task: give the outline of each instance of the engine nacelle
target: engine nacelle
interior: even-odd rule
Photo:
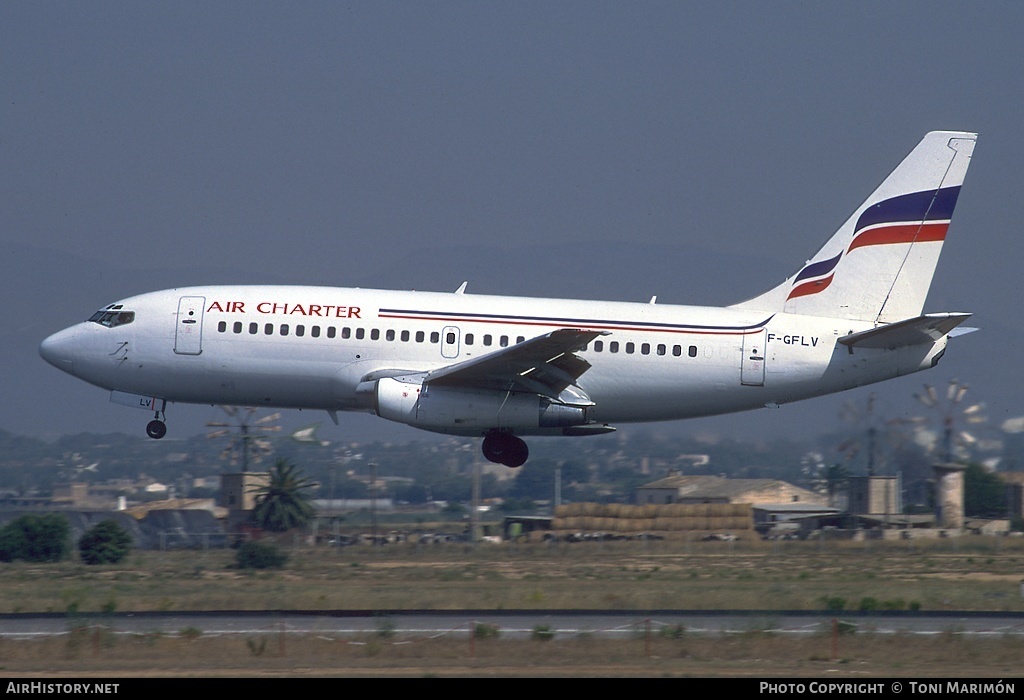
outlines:
[[[383,378],[377,381],[375,396],[375,412],[382,418],[429,430],[454,433],[474,432],[479,429],[518,429],[555,428],[582,425],[588,423],[587,408],[554,403],[535,394],[499,392],[440,386],[427,387],[393,378]]]

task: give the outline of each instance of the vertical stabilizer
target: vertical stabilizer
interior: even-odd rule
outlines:
[[[890,323],[920,315],[976,141],[976,133],[942,131],[928,133],[918,145],[839,229],[818,253],[779,287],[734,307]]]

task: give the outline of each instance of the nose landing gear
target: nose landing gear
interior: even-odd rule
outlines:
[[[146,432],[147,436],[153,439],[161,439],[166,435],[167,431],[166,425],[163,419],[164,413],[160,410],[155,412],[154,419],[149,422],[146,427]]]

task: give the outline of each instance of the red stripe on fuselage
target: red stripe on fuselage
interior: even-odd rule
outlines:
[[[545,326],[559,328],[582,328],[588,330],[607,330],[645,332],[655,332],[700,335],[745,335],[760,332],[764,326],[748,329],[724,330],[719,331],[713,330],[678,329],[658,327],[625,326],[583,323],[570,325],[537,321],[495,320],[483,318],[440,315],[423,316],[380,313],[379,318],[405,319],[423,321],[441,321],[453,323],[475,324],[479,323],[520,326]]]

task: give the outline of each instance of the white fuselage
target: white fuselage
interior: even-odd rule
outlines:
[[[606,332],[576,354],[591,365],[577,383],[594,404],[588,416],[597,424],[673,420],[781,404],[876,382],[932,366],[945,348],[947,338],[896,350],[849,348],[836,342],[841,336],[872,328],[869,322],[725,308],[343,288],[287,286],[211,286],[174,289],[140,295],[119,302],[117,312],[135,314],[126,324],[83,322],[49,337],[40,348],[45,359],[77,377],[108,390],[176,402],[332,410],[373,410],[372,400],[356,390],[368,380],[447,367],[564,327]],[[519,434],[550,434],[556,430],[518,429]],[[443,432],[483,434],[479,426]]]

